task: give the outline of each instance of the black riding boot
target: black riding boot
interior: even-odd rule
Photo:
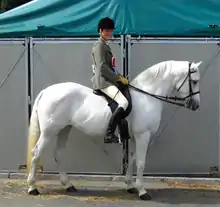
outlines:
[[[104,140],[104,143],[119,143],[119,139],[114,133],[119,121],[120,121],[120,119],[123,113],[124,113],[124,109],[121,107],[120,107],[116,109],[112,115],[112,116],[109,123],[107,130],[107,134]]]

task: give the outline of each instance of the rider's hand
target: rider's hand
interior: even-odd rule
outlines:
[[[128,79],[122,76],[120,76],[119,81],[125,85],[128,85],[129,81],[128,83]]]

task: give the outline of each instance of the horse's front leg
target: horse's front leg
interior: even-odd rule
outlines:
[[[143,185],[143,172],[145,167],[146,157],[146,153],[147,151],[150,138],[150,134],[151,135],[149,131],[145,131],[144,133],[140,134],[137,136],[135,136],[136,146],[136,161],[137,169],[136,186],[140,199],[145,200],[150,200],[151,198],[152,197],[148,194]]]
[[[131,144],[130,151],[131,149],[130,154],[130,159],[129,159],[127,171],[125,177],[125,183],[127,186],[127,192],[130,193],[137,193],[137,191],[134,185],[132,177],[133,173],[133,169],[135,162],[136,155],[135,152],[135,144],[134,137],[132,137],[130,144]]]

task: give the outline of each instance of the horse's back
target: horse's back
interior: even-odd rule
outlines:
[[[107,123],[103,122],[103,119],[109,119],[111,111],[110,110],[105,99],[101,96],[98,96],[94,94],[92,89],[77,83],[71,82],[65,82],[52,85],[44,89],[42,97],[38,109],[43,118],[42,122],[47,122],[48,118],[52,120],[53,124],[63,126],[71,122],[71,124],[85,132],[90,133],[98,126],[97,130],[99,131],[98,128],[103,128],[103,132],[106,127]]]
[[[83,85],[73,82],[62,82],[64,83],[59,83],[51,85],[44,89],[44,91],[47,91],[51,93],[51,91],[55,95],[59,93],[65,94],[67,93],[80,91],[87,94],[90,93],[92,93],[92,89]]]

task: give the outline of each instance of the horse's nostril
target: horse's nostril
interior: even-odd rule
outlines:
[[[194,105],[192,108],[193,111],[196,111],[199,107],[201,105]]]

